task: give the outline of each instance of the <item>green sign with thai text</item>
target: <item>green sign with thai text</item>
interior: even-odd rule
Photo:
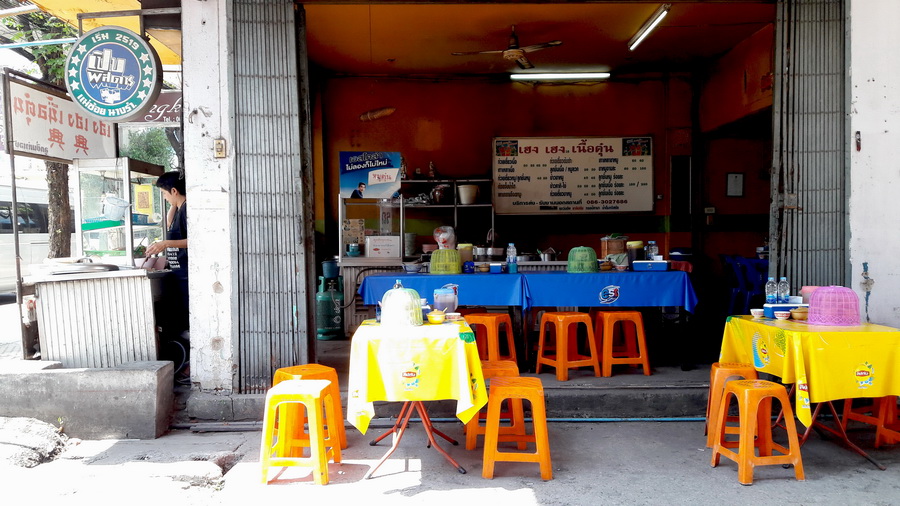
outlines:
[[[66,86],[75,103],[93,116],[114,122],[125,121],[144,112],[152,106],[160,92],[162,81],[161,65],[157,53],[142,37],[124,27],[106,26],[86,32],[74,45],[67,59],[65,69]]]

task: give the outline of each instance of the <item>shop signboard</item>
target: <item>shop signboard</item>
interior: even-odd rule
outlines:
[[[160,91],[162,83],[161,65],[157,53],[141,36],[127,29],[116,26],[103,26],[87,32],[74,43],[65,65],[65,79],[67,88],[75,103],[94,117],[115,122],[126,121],[142,114],[153,105]]]
[[[88,115],[61,92],[55,92],[55,88],[26,83],[6,74],[8,95],[5,99],[9,116],[4,123],[6,127],[1,144],[3,151],[7,149],[6,133],[11,130],[13,137],[12,154],[70,163],[75,158],[112,158],[116,156],[116,143],[114,124]]]
[[[345,198],[391,198],[399,192],[401,181],[400,176],[401,152],[371,152],[341,151],[339,155],[340,167],[340,197]]]
[[[590,213],[643,212],[653,210],[653,144],[650,136],[632,136],[628,137],[574,137],[552,138],[537,137],[523,138],[505,137],[493,139],[493,201],[497,214]]]

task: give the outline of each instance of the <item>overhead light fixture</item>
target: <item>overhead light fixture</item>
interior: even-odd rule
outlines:
[[[645,22],[628,43],[628,48],[632,51],[651,33],[667,14],[671,7],[671,4],[662,4]]]
[[[566,80],[595,80],[606,79],[610,77],[610,72],[592,72],[590,73],[526,73],[510,74],[510,79],[514,81],[543,81]]]

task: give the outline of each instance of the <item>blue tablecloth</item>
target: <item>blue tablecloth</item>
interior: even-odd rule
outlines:
[[[431,304],[434,300],[434,290],[450,283],[458,285],[458,304],[469,306],[514,306],[525,307],[526,302],[522,274],[496,274],[486,273],[449,275],[429,274],[386,273],[369,275],[363,279],[358,291],[366,305],[375,304],[382,299],[385,292],[393,287],[396,280],[400,280],[404,288],[415,289],[421,297],[426,298]]]
[[[687,273],[680,271],[634,272],[567,273],[551,272],[524,273],[526,303],[524,307],[541,306],[625,307],[668,306],[680,306],[692,313],[698,300]]]
[[[540,272],[512,274],[492,274],[488,273],[448,275],[391,273],[370,275],[363,279],[359,292],[365,304],[374,304],[380,300],[386,291],[392,288],[396,280],[400,280],[404,287],[413,289],[433,303],[433,290],[449,283],[458,284],[458,301],[460,305],[477,306],[516,306],[526,309],[533,306],[632,307],[683,307],[692,313],[697,303],[697,297],[687,273],[680,271],[663,271],[659,272],[614,272],[592,273]]]

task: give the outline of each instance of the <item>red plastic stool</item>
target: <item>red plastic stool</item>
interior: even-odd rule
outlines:
[[[752,364],[736,363],[712,363],[710,375],[710,383],[706,413],[706,420],[705,433],[707,437],[707,447],[712,447],[713,441],[713,432],[711,428],[718,425],[717,415],[727,381],[735,378],[746,379],[758,379],[757,371]],[[726,422],[726,434],[739,434],[739,427],[734,425],[738,421],[736,416],[729,416]]]
[[[598,342],[602,343],[602,373],[604,377],[612,376],[612,366],[616,364],[639,365],[643,367],[643,374],[649,377],[651,373],[641,312],[636,311],[601,311],[597,313],[595,334]],[[614,336],[617,322],[622,331],[625,342],[625,355],[617,354],[614,348]],[[631,327],[624,324],[630,323]]]
[[[505,313],[474,313],[463,316],[465,320],[475,332],[481,358],[491,361],[508,360],[516,362],[516,354],[512,328],[512,322],[510,316]],[[504,327],[508,351],[508,355],[504,356],[500,355],[499,345],[501,324],[506,326]],[[482,352],[485,341],[487,345],[487,354],[486,358]]]
[[[487,424],[485,438],[483,464],[483,478],[493,479],[495,463],[499,461],[508,462],[535,462],[540,464],[541,479],[546,480],[552,479],[552,469],[546,418],[544,393],[540,379],[531,377],[497,377],[492,380],[489,393]],[[531,407],[534,433],[530,435],[509,434],[501,435],[499,430],[500,406],[504,399],[529,400]],[[498,441],[534,442],[537,450],[532,453],[498,451]]]
[[[510,425],[499,427],[499,434],[514,434],[525,435],[523,403],[521,399],[509,399],[510,409],[500,413],[500,418],[510,420]],[[515,362],[509,361],[481,361],[484,380],[490,384],[493,378],[504,377],[519,377],[519,371]],[[486,412],[480,411],[465,425],[466,441],[466,450],[472,450],[476,449],[478,436],[485,434],[486,426],[480,424],[480,420],[486,420],[487,416]],[[519,442],[519,449],[526,450],[526,442]]]
[[[545,312],[541,318],[541,325],[539,337],[539,346],[536,367],[536,373],[540,373],[541,365],[548,365],[556,368],[556,376],[559,381],[568,381],[568,369],[589,366],[593,367],[596,378],[601,376],[600,366],[590,317],[588,313],[574,312]],[[577,350],[577,324],[585,324],[587,331],[590,356],[580,355]],[[545,351],[551,351],[551,347],[547,345],[547,338],[546,333],[547,325],[551,325],[554,330],[555,344],[555,356],[545,355]]]
[[[347,441],[337,373],[334,368],[319,364],[303,364],[294,366],[280,368],[276,370],[273,379],[273,387],[285,380],[308,379],[317,379],[328,380],[330,384],[326,392],[325,402],[334,403],[335,418],[326,417],[325,423],[325,432],[326,446],[330,446],[332,442],[331,428],[335,429],[342,449],[347,449]],[[305,437],[300,437],[296,440],[303,446],[307,446]]]
[[[738,480],[743,485],[752,485],[754,467],[764,465],[793,465],[796,479],[801,482],[805,479],[794,417],[787,392],[783,385],[763,380],[736,380],[727,383],[717,418],[717,424],[712,428],[714,435],[712,450],[711,466],[715,467],[719,464],[720,456],[725,456],[738,464]],[[739,414],[740,433],[737,453],[725,446],[725,427],[730,401],[732,397],[737,399]],[[781,402],[789,444],[788,448],[773,442],[771,420],[773,398]],[[755,448],[759,448],[759,456],[756,455]],[[782,455],[774,455],[775,450]]]

